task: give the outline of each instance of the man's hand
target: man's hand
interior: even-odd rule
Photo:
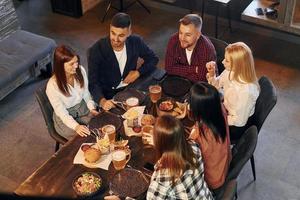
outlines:
[[[100,103],[99,103],[102,108],[107,111],[114,107],[115,107],[115,106],[111,100],[107,100],[104,98],[103,97],[100,101]]]
[[[138,79],[140,75],[139,71],[135,70],[131,71],[129,73],[123,81],[125,83],[129,84],[133,82],[137,79]]]
[[[207,77],[209,77],[210,78],[215,76],[216,75],[215,71],[216,67],[216,63],[213,61],[209,61],[211,62],[206,63],[206,67],[208,72]]]

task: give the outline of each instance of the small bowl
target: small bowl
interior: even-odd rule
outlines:
[[[164,97],[166,98],[162,98],[157,102],[157,106],[160,111],[166,112],[170,112],[175,108],[176,104],[175,100],[169,97]],[[161,105],[163,102],[167,102],[165,101],[171,102],[172,106],[168,109],[161,109]]]
[[[93,172],[84,172],[76,177],[72,183],[73,190],[74,190],[77,195],[78,196],[82,197],[86,197],[91,196],[95,194],[104,188],[103,186],[103,182],[101,177],[97,174]],[[92,178],[95,180],[93,183],[96,187],[92,189],[85,190],[85,188],[84,187],[80,187],[80,182],[82,185],[82,183],[86,185],[86,186],[91,185],[92,187],[91,183],[85,182],[84,179],[79,182],[79,180],[81,177]],[[98,187],[97,183],[99,180],[100,185]],[[82,192],[81,190],[82,188]]]

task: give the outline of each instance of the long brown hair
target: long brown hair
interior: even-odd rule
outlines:
[[[158,118],[156,121],[154,128],[154,143],[157,154],[157,156],[160,160],[158,166],[158,170],[165,170],[171,177],[173,184],[174,184],[176,179],[181,177],[184,172],[188,169],[192,169],[193,170],[199,167],[199,163],[195,156],[191,146],[186,139],[185,136],[183,127],[180,121],[175,118],[171,116],[166,115]]]
[[[251,49],[244,43],[242,42],[235,42],[237,43],[230,44],[225,48],[225,52],[229,57],[230,59],[231,69],[234,73],[232,79],[241,83],[253,83],[257,84],[257,76],[256,76],[254,60]]]
[[[80,62],[79,56],[71,49],[71,48],[64,45],[60,45],[55,49],[54,54],[54,59],[53,64],[54,68],[53,73],[56,79],[57,84],[60,90],[65,96],[69,96],[70,95],[69,90],[69,88],[67,84],[67,80],[65,71],[64,67],[64,63],[68,62],[74,58],[76,56],[78,59],[78,66]],[[76,68],[76,73],[74,77],[76,81],[80,82],[80,88],[84,87],[84,82],[80,67]]]

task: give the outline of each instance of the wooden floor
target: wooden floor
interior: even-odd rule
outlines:
[[[227,23],[222,24],[221,19],[220,26],[221,38],[230,43],[238,41],[243,41],[249,45],[253,51],[258,76],[267,75],[275,84],[278,94],[278,100],[277,104],[266,120],[259,135],[258,144],[255,153],[257,180],[253,181],[250,163],[246,164],[238,180],[238,193],[239,199],[246,200],[254,199],[265,200],[300,199],[300,175],[299,171],[300,161],[300,105],[300,45],[273,38],[272,34],[265,36],[237,27],[230,33],[227,27]],[[45,84],[46,80],[40,79],[35,79],[24,84],[0,102],[0,160],[0,192],[10,193],[46,160],[54,153],[54,143],[48,134],[40,109],[34,95],[35,90]],[[17,2],[17,12],[22,28],[26,30],[53,38],[59,44],[63,43],[69,45],[75,49],[81,57],[81,62],[87,70],[86,51],[91,45],[100,38],[108,34],[109,20],[116,11],[110,11],[105,22],[101,24],[100,20],[104,12],[104,5],[101,4],[78,19],[52,13],[49,1],[31,0]],[[179,12],[174,9],[164,10],[160,8],[151,8],[151,16],[136,4],[127,11],[133,18],[133,32],[141,35],[160,58],[159,66],[163,67],[165,51],[168,39],[178,28],[177,20],[190,11],[188,9]],[[203,34],[214,36],[214,18],[206,15],[203,27]]]

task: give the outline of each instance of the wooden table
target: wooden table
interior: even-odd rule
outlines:
[[[102,199],[104,195],[107,195],[108,189],[108,183],[116,173],[116,171],[111,163],[108,171],[99,168],[93,169],[88,168],[82,165],[74,165],[73,160],[82,143],[91,142],[95,142],[95,138],[91,137],[91,136],[84,138],[77,136],[67,142],[58,152],[57,152],[22,183],[14,192],[17,196],[49,197],[76,198],[76,194],[73,190],[72,185],[73,180],[80,174],[86,171],[94,172],[100,175],[103,180],[105,191],[93,198],[98,199]],[[129,139],[129,145],[132,153],[131,159],[128,164],[134,168],[144,172],[150,173],[143,168],[144,164],[148,162],[152,163],[156,162],[154,149],[143,145],[141,137],[127,137],[124,132],[124,128],[123,125],[117,133],[125,139]],[[143,80],[137,81],[136,85],[132,83],[131,87],[138,88],[142,90],[146,90],[150,84],[159,83],[152,79],[150,75]],[[188,119],[182,120],[183,124],[190,126]],[[149,107],[149,96],[145,102]],[[158,73],[158,71],[153,73]]]
[[[95,142],[94,138],[90,136],[86,138],[78,136],[69,141],[57,152],[21,184],[14,192],[17,195],[22,196],[51,197],[76,198],[76,195],[72,187],[72,183],[76,176],[86,171],[98,173],[102,177],[105,189],[105,191],[94,198],[101,198],[108,192],[108,180],[114,176],[116,172],[111,162],[111,164],[108,171],[99,168],[93,169],[88,168],[82,165],[74,165],[73,160],[82,143],[87,142]],[[128,164],[134,168],[144,172],[143,165],[147,162],[154,163],[154,150],[151,148],[144,148],[141,137],[131,137],[129,140],[129,145],[132,152],[132,157]],[[124,139],[125,137],[123,127],[120,133]]]

